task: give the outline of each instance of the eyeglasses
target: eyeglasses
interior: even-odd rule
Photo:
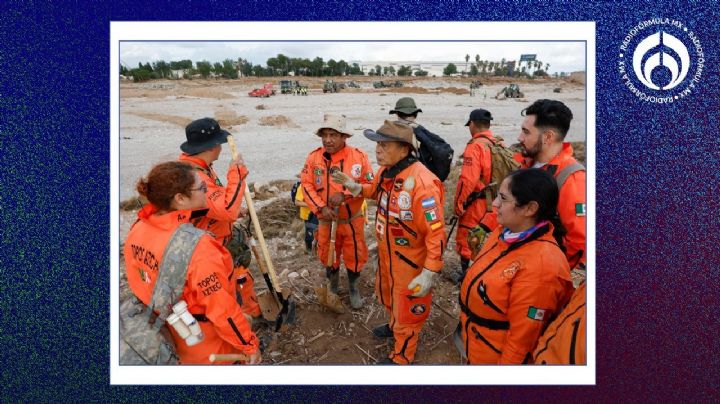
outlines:
[[[505,195],[501,194],[498,194],[498,198],[499,198],[501,204],[504,203],[511,203],[515,204],[516,201],[511,199],[508,199]]]
[[[208,188],[207,189],[207,184],[203,182],[198,188],[191,188],[190,191],[202,191],[202,193],[206,193]]]

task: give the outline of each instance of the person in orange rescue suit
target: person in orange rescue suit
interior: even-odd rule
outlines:
[[[535,364],[566,365],[576,364],[581,365],[586,365],[586,329],[587,325],[586,314],[586,285],[584,281],[574,292],[570,301],[560,314],[550,324],[541,337],[533,355]]]
[[[376,151],[377,163],[382,166],[372,184],[358,184],[346,175],[338,174],[333,175],[334,180],[345,185],[353,194],[376,200],[378,206],[375,225],[378,248],[379,265],[376,277],[376,295],[389,314],[389,322],[373,329],[373,334],[380,338],[394,338],[394,346],[388,357],[378,362],[389,364],[409,364],[413,362],[420,332],[431,311],[433,278],[443,267],[442,255],[445,247],[445,228],[443,216],[444,192],[441,181],[416,158],[413,143],[413,131],[411,127],[399,122],[386,121],[377,131],[367,130],[363,133],[369,139],[377,142]]]
[[[233,266],[230,254],[211,234],[201,237],[189,263],[186,282],[182,295],[188,310],[200,324],[204,337],[200,343],[189,347],[172,327],[168,327],[175,342],[180,364],[209,364],[209,354],[241,353],[249,356],[249,363],[255,364],[261,361],[258,339],[251,329],[250,323],[235,299],[235,292],[232,284]],[[190,222],[207,206],[206,195],[208,189],[197,170],[185,163],[175,161],[159,164],[152,169],[146,179],[140,179],[136,190],[150,201],[138,214],[138,219],[131,229],[124,246],[128,283],[135,296],[145,304],[149,305],[165,249],[173,233],[181,224]]]
[[[209,231],[223,246],[228,247],[233,236],[242,240],[243,235],[233,234],[233,224],[240,216],[242,199],[248,171],[241,156],[231,161],[227,173],[227,188],[223,185],[212,165],[218,158],[222,149],[221,144],[226,143],[229,132],[222,129],[217,121],[211,118],[203,118],[191,122],[185,129],[187,141],[180,145],[182,153],[178,159],[193,166],[208,189],[206,196],[206,209],[200,212],[192,222],[197,228]],[[246,313],[259,319],[261,311],[254,289],[254,280],[248,268],[249,262],[241,263],[234,248],[231,252],[235,266],[233,279],[236,285],[238,299]]]
[[[512,173],[503,181],[493,205],[500,225],[492,232],[463,280],[459,297],[461,312],[458,333],[462,342],[463,354],[471,364],[515,364],[528,363],[542,331],[550,320],[567,302],[573,290],[568,265],[562,250],[562,238],[564,230],[557,215],[558,188],[554,180],[546,171],[535,169],[523,169]]]
[[[338,293],[339,273],[341,257],[347,271],[349,285],[351,306],[356,309],[363,307],[358,285],[360,274],[368,258],[368,251],[364,234],[364,220],[362,209],[364,199],[359,196],[354,196],[340,185],[329,180],[332,172],[339,171],[347,174],[356,181],[369,184],[373,179],[373,172],[366,153],[361,149],[347,145],[346,140],[353,135],[347,133],[345,116],[339,115],[325,114],[323,123],[316,133],[322,140],[322,147],[316,149],[309,154],[301,173],[301,184],[305,200],[311,210],[320,220],[317,234],[318,250],[318,257],[325,267],[332,293]],[[335,241],[335,260],[332,266],[326,266],[330,247],[331,224],[337,219],[337,229]]]
[[[570,143],[564,141],[573,117],[571,110],[561,101],[542,99],[536,101],[521,112],[525,116],[518,139],[523,151],[515,156],[523,168],[533,167],[546,170],[556,178],[560,192],[558,211],[562,222],[567,231],[564,241],[566,249],[565,253],[574,278],[584,279],[585,274],[586,250],[586,170],[573,156],[573,149]]]
[[[451,279],[457,284],[461,283],[471,260],[472,251],[468,243],[468,232],[477,226],[481,227],[488,233],[497,226],[496,218],[491,209],[489,211],[484,190],[491,181],[491,171],[492,155],[488,145],[498,142],[490,129],[490,122],[493,118],[490,112],[484,109],[476,109],[471,112],[466,124],[472,137],[467,144],[463,154],[463,164],[458,182],[453,206],[455,214],[458,218],[456,238],[456,249],[461,258],[461,270],[450,273]]]

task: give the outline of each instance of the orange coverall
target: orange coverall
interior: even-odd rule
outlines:
[[[343,149],[331,155],[322,147],[311,152],[308,156],[301,174],[301,184],[305,200],[311,210],[319,219],[317,238],[318,242],[318,258],[326,267],[330,244],[331,221],[327,220],[320,215],[322,208],[329,205],[329,197],[337,192],[345,195],[345,203],[339,207],[339,217],[336,235],[336,252],[333,268],[339,268],[341,255],[346,268],[350,271],[357,273],[361,271],[368,258],[368,251],[364,234],[364,218],[362,214],[363,197],[355,197],[341,185],[334,183],[330,177],[330,169],[337,169],[348,175],[355,181],[359,183],[370,183],[373,179],[373,172],[366,153],[360,149],[346,145]]]
[[[586,330],[587,326],[586,315],[586,283],[576,289],[569,303],[548,327],[539,340],[533,356],[536,364],[566,365],[571,364],[586,365]]]
[[[571,269],[577,268],[580,263],[586,263],[586,174],[585,170],[576,172],[569,176],[560,190],[558,205],[558,211],[561,221],[567,232],[563,242],[566,249],[566,256]],[[541,168],[549,171],[555,178],[566,167],[578,161],[573,156],[573,150],[570,143],[565,142],[560,153]],[[521,163],[521,168],[532,168],[535,162],[528,158],[523,158],[521,154],[516,154],[515,159]]]
[[[192,222],[195,227],[211,232],[221,244],[226,245],[232,231],[232,224],[238,219],[245,185],[245,179],[249,173],[245,166],[234,167],[227,172],[228,187],[223,187],[222,183],[213,168],[203,160],[183,153],[179,158],[180,161],[190,164],[197,169],[201,180],[209,187],[206,194],[207,210],[201,210],[197,212],[206,211],[205,215],[197,217]]]
[[[222,245],[227,245],[232,233],[232,225],[239,217],[242,199],[244,194],[245,180],[248,174],[246,166],[234,167],[228,171],[227,176],[228,187],[224,187],[212,167],[203,160],[183,153],[179,158],[179,160],[190,164],[198,170],[198,174],[208,188],[206,195],[207,208],[196,212],[206,212],[192,221],[193,225],[200,229],[210,231]],[[254,317],[259,317],[261,310],[254,289],[254,280],[249,270],[243,266],[238,266],[234,270],[233,282],[241,301],[244,312]]]
[[[454,204],[454,212],[459,218],[456,236],[456,249],[463,259],[471,259],[471,251],[467,239],[469,231],[479,224],[485,226],[488,232],[492,231],[497,225],[496,215],[492,212],[492,208],[488,211],[484,192],[485,186],[491,182],[491,170],[492,156],[488,144],[497,141],[490,130],[485,130],[472,135],[472,139],[468,142],[463,155],[463,164],[457,186]],[[480,197],[476,199],[465,209],[464,205],[472,193],[479,193]]]
[[[175,343],[181,364],[209,364],[209,355],[215,353],[240,353],[251,355],[259,348],[259,340],[253,332],[235,298],[235,289],[231,282],[233,273],[231,256],[227,250],[209,235],[201,237],[190,261],[182,299],[186,301],[189,312],[198,320],[204,335],[203,341],[189,348],[172,327],[168,325]],[[145,304],[149,305],[165,249],[174,231],[180,224],[188,222],[193,218],[194,211],[175,211],[162,215],[156,215],[156,209],[152,204],[148,204],[138,213],[138,219],[129,232],[124,248],[128,281],[133,293]]]
[[[444,190],[439,179],[420,162],[414,162],[394,177],[382,179],[382,175],[386,168],[381,167],[373,184],[363,185],[362,196],[376,200],[378,207],[375,224],[378,247],[379,268],[376,277],[376,294],[389,313],[389,325],[394,334],[395,344],[389,358],[399,364],[409,364],[414,360],[419,334],[430,312],[432,300],[432,291],[423,297],[412,297],[407,285],[426,268],[439,273],[443,265],[442,256],[445,246],[445,229],[443,216]],[[381,187],[378,192],[378,181]]]
[[[509,245],[498,238],[502,230],[499,226],[491,233],[474,263],[468,270],[460,289],[461,322],[462,338],[469,364],[520,364],[526,362],[536,346],[542,331],[549,319],[563,307],[573,290],[567,261],[552,235],[553,227],[549,224],[539,228],[527,239]]]

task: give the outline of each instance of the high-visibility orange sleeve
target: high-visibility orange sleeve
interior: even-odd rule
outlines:
[[[561,221],[567,232],[564,241],[566,251],[566,255],[570,268],[576,268],[580,263],[586,263],[586,218],[585,214],[586,208],[586,171],[579,171],[572,174],[566,181],[560,191],[558,210]]]
[[[248,174],[248,169],[244,166],[239,166],[235,165],[228,170],[227,177],[227,186],[225,187],[218,185],[208,176],[200,170],[199,174],[208,187],[206,195],[208,212],[207,217],[220,221],[231,222],[235,221],[239,215],[244,189],[246,185],[244,181]]]
[[[522,364],[527,355],[535,349],[546,319],[559,309],[560,305],[566,302],[569,291],[563,287],[562,283],[527,281],[518,278],[513,282],[507,314],[510,324],[510,328],[507,334],[506,341],[498,364]],[[539,316],[538,310],[542,310],[542,319],[530,318],[534,316]]]
[[[427,176],[418,176],[416,179],[415,193],[413,196],[411,207],[419,233],[424,235],[426,254],[426,258],[423,266],[428,269],[435,272],[440,272],[443,266],[443,262],[442,257],[446,235],[445,230],[443,212],[444,208],[444,189],[441,182],[436,178],[431,178]],[[425,213],[434,209],[435,220],[429,221]],[[428,209],[429,201],[433,201],[434,206]]]
[[[319,217],[321,211],[327,204],[325,198],[319,194],[315,188],[313,181],[313,175],[312,171],[313,169],[312,162],[315,151],[308,156],[301,172],[300,178],[301,182],[301,186],[304,193],[305,200],[312,212]]]
[[[463,155],[463,164],[457,186],[454,204],[454,210],[456,215],[461,216],[465,210],[463,205],[471,193],[477,190],[484,188],[487,177],[489,177],[491,166],[491,156],[487,147],[483,144],[481,140],[475,140],[467,145]]]
[[[218,243],[212,243],[209,238],[203,237],[198,244],[190,264],[191,270],[188,274],[188,285],[194,295],[194,303],[202,308],[207,318],[214,326],[219,336],[245,354],[254,354],[259,347],[259,342],[252,330],[234,296],[234,288],[228,277],[227,268],[232,268],[232,260],[228,251]],[[193,311],[197,310],[193,307]]]

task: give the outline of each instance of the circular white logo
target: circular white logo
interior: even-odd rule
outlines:
[[[620,46],[619,61],[619,71],[625,86],[639,98],[644,101],[661,104],[674,102],[691,94],[700,80],[705,62],[702,46],[697,36],[680,21],[666,18],[654,18],[641,22],[631,29]]]

